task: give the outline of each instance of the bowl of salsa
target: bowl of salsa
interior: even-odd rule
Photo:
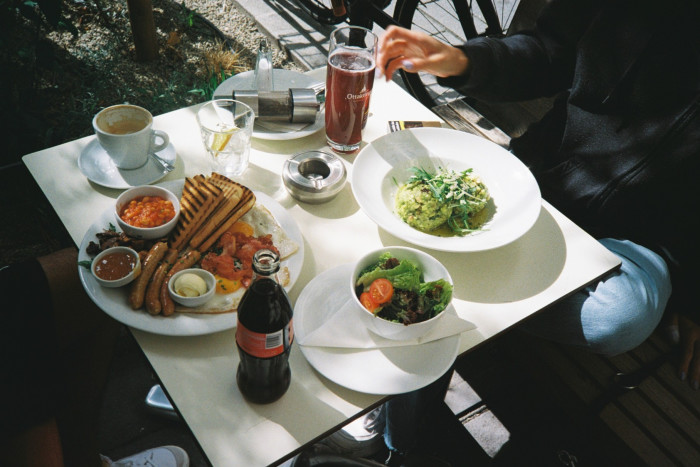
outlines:
[[[178,197],[167,189],[157,186],[146,185],[131,188],[122,193],[117,199],[115,207],[115,214],[118,225],[126,235],[136,238],[147,239],[158,239],[167,236],[175,226],[180,214],[180,206]]]

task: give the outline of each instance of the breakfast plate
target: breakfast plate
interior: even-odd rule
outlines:
[[[449,370],[457,356],[460,339],[460,335],[455,335],[418,345],[413,345],[367,349],[335,348],[299,345],[301,352],[307,360],[317,371],[330,380],[349,389],[365,393],[386,395],[403,393],[421,388],[433,382]],[[350,300],[350,292],[347,286],[348,278],[352,273],[353,264],[345,264],[326,271],[312,279],[302,291],[296,301],[294,312],[295,333],[299,341],[322,325],[329,316]],[[348,325],[362,325],[359,319],[354,323]]]
[[[109,188],[124,189],[136,186],[150,184],[162,179],[170,171],[165,169],[150,157],[144,165],[136,169],[128,170],[118,169],[110,157],[95,138],[86,146],[79,156],[78,161],[78,166],[82,174],[91,181],[99,185]],[[171,143],[155,154],[169,164],[174,165],[176,160],[176,152],[174,147]]]
[[[100,286],[87,268],[79,267],[79,276],[84,288],[92,300],[106,313],[121,323],[140,330],[162,335],[181,336],[193,336],[214,333],[235,327],[237,323],[237,316],[235,312],[215,314],[201,314],[177,313],[168,317],[159,315],[153,316],[144,310],[132,310],[127,301],[128,288],[109,289]],[[301,271],[304,257],[303,238],[297,224],[280,204],[266,194],[255,191],[256,200],[268,209],[286,233],[298,246],[298,250],[280,264],[288,267],[291,279],[285,289],[291,290]],[[109,227],[110,223],[116,225],[114,210],[110,208],[102,213],[89,228],[81,242],[78,261],[91,260],[86,251],[87,245],[96,239],[96,234]],[[180,196],[184,183],[183,179],[158,184]]]
[[[325,115],[322,109],[317,115],[314,123],[295,123],[261,122],[256,118],[254,125],[253,137],[268,140],[287,140],[301,138],[315,133],[325,126]],[[318,84],[317,80],[305,74],[291,70],[279,69],[273,69],[273,86],[275,90],[286,90],[290,88],[308,88]],[[256,90],[255,74],[253,70],[237,74],[223,82],[214,92],[214,98],[231,98],[233,90]]]
[[[533,226],[541,212],[541,194],[535,178],[526,166],[512,154],[498,145],[478,136],[455,130],[440,128],[417,128],[387,134],[373,141],[359,153],[352,167],[351,179],[354,196],[365,214],[384,230],[407,242],[435,250],[453,252],[472,252],[493,249],[506,245],[521,237]],[[487,219],[481,230],[462,236],[439,236],[417,230],[407,224],[395,213],[394,200],[398,187],[411,177],[410,167],[419,167],[434,172],[440,167],[458,172],[471,168],[488,189],[492,201],[487,202]]]

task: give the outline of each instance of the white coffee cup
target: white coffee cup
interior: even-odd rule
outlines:
[[[144,165],[147,161],[149,154],[163,150],[169,143],[169,138],[166,132],[152,129],[153,118],[150,112],[144,108],[134,105],[123,104],[107,107],[95,115],[92,124],[100,144],[111,158],[116,166],[121,169],[135,169]],[[160,139],[160,144],[156,141]]]

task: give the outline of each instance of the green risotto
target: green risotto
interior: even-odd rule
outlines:
[[[402,220],[412,227],[428,233],[444,233],[461,236],[480,229],[484,221],[484,209],[490,197],[487,189],[480,179],[472,174],[472,169],[457,172],[440,168],[437,173],[433,174],[422,168],[414,167],[410,169],[413,173],[406,184],[400,186],[395,198],[395,211]]]

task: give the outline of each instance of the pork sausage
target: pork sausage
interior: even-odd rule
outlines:
[[[165,256],[159,265],[147,287],[145,301],[146,310],[152,315],[156,315],[160,313],[162,308],[159,296],[162,284],[168,272],[177,259],[178,255],[178,251],[174,248],[171,248],[166,252]]]
[[[129,295],[128,300],[133,310],[140,309],[143,305],[147,286],[158,265],[168,249],[167,242],[157,242],[151,247],[146,256],[141,273],[137,279],[132,284]]]

